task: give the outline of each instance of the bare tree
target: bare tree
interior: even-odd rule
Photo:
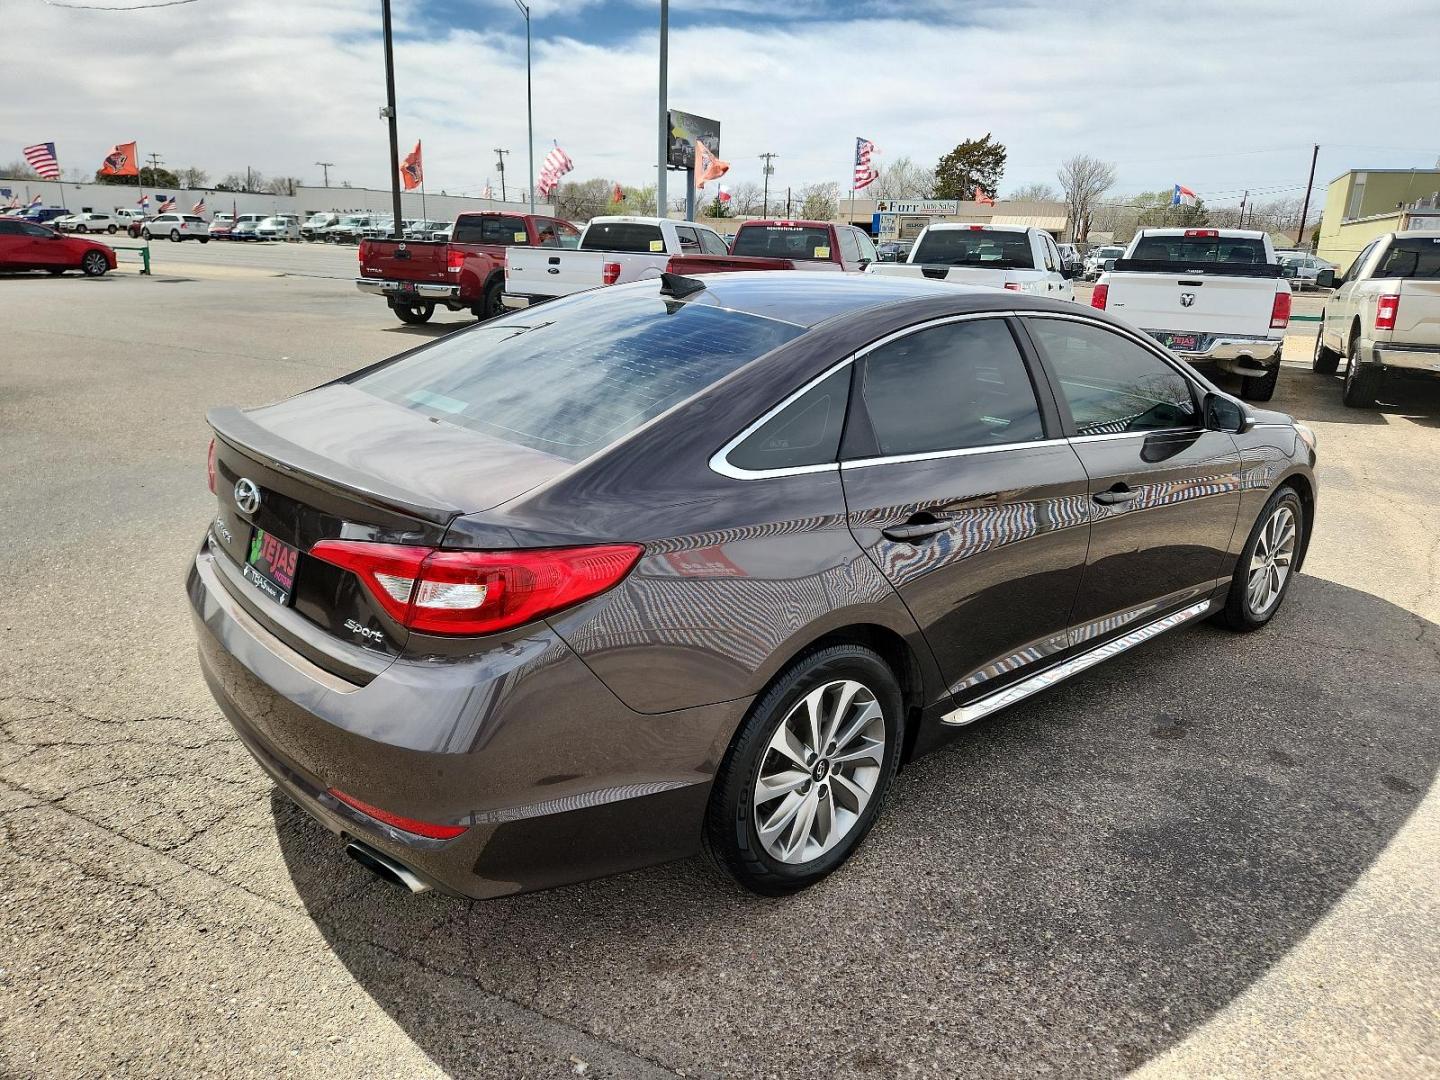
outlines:
[[[265,180],[263,188],[266,193],[280,195],[294,195],[296,186],[304,184],[300,178],[292,177],[272,177]]]
[[[838,209],[839,189],[835,182],[823,182],[806,185],[799,189],[798,195],[801,202],[800,218],[812,220],[827,221],[836,215]]]
[[[1008,199],[1012,201],[1059,201],[1064,197],[1053,185],[1043,182],[1035,182],[1020,186],[1009,193]]]
[[[761,184],[746,181],[734,184],[730,187],[732,211],[738,215],[757,215],[763,213],[763,189]]]
[[[1112,164],[1083,154],[1074,156],[1062,163],[1057,175],[1068,204],[1072,239],[1083,240],[1088,228],[1092,207],[1115,183],[1115,170]]]
[[[936,183],[935,170],[914,163],[908,156],[901,156],[879,169],[879,176],[867,190],[867,194],[879,199],[928,199],[933,197]]]
[[[208,185],[209,175],[207,171],[194,166],[190,166],[177,170],[177,174],[185,187],[193,189],[204,188]]]
[[[26,162],[18,159],[0,167],[0,176],[7,178],[25,180],[40,180],[39,174]]]
[[[614,183],[601,177],[588,180],[562,183],[553,196],[556,213],[563,218],[575,221],[588,221],[591,217],[610,212],[607,207],[612,206]]]

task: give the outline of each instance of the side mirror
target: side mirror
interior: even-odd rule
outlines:
[[[1076,275],[1076,269],[1073,265],[1067,264],[1062,264],[1061,271],[1062,277],[1067,280],[1072,280]]]
[[[1320,288],[1334,288],[1336,284],[1335,270],[1327,268],[1318,271],[1315,282],[1316,286]]]
[[[1249,431],[1253,425],[1253,420],[1243,406],[1229,397],[1211,392],[1206,395],[1203,403],[1205,426],[1210,430],[1240,434]]]
[[[859,262],[859,266],[862,271],[871,265],[872,260],[868,258],[862,258]]]

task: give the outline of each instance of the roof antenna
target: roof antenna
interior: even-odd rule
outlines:
[[[706,289],[704,281],[695,277],[690,277],[668,272],[662,272],[660,293],[678,299]]]

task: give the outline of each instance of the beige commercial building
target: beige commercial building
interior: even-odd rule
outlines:
[[[1322,214],[1316,254],[1345,270],[1370,241],[1385,233],[1410,229],[1440,229],[1440,170],[1349,170],[1330,182]]]

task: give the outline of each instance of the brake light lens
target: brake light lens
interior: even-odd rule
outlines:
[[[1292,297],[1289,290],[1276,292],[1273,300],[1270,327],[1274,329],[1282,329],[1287,328],[1291,313]]]
[[[977,224],[973,224],[968,227],[970,231],[984,231],[986,228],[986,226]]]
[[[329,788],[326,793],[338,801],[347,805],[363,814],[376,820],[412,834],[432,839],[452,839],[466,832],[469,826],[445,825],[404,817],[376,807],[335,788]]]
[[[1386,294],[1378,297],[1375,321],[1375,330],[1394,330],[1398,313],[1399,294]]]
[[[608,286],[615,284],[620,275],[621,267],[618,262],[607,262],[603,264],[602,275],[603,285]]]
[[[1183,232],[1186,237],[1217,238],[1219,234],[1218,230],[1212,229],[1188,229]]]
[[[216,493],[217,482],[216,475],[216,446],[215,441],[212,437],[210,441],[207,453],[207,481],[209,490],[212,494]]]
[[[1022,288],[1021,284],[1017,282],[1005,282],[1003,288],[1008,291],[1014,291],[1019,292]]]
[[[1106,309],[1108,298],[1108,284],[1098,284],[1094,286],[1091,297],[1091,307],[1102,310]]]
[[[465,251],[452,249],[447,251],[447,270],[451,273],[459,273],[463,268],[465,257]]]
[[[627,544],[503,551],[444,551],[430,548],[341,540],[323,540],[311,547],[310,555],[353,572],[390,617],[413,631],[430,634],[465,636],[489,634],[528,623],[597,596],[622,581],[644,552],[640,545]]]

